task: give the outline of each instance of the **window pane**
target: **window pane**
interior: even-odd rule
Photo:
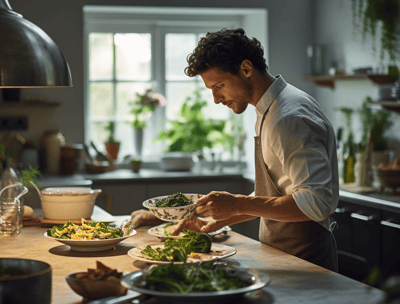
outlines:
[[[183,80],[188,77],[184,74],[184,70],[187,66],[186,56],[193,51],[197,44],[197,39],[196,34],[166,34],[166,80]]]
[[[196,88],[196,82],[167,82],[166,87],[166,101],[167,99],[166,108],[166,118],[169,120],[173,120],[177,118],[177,115],[180,109],[182,104],[188,95],[189,97]]]
[[[201,92],[201,93],[203,97],[208,103],[207,109],[205,112],[205,117],[208,118],[227,120],[230,116],[230,114],[232,111],[231,109],[221,104],[215,104],[214,101],[212,94],[212,90],[206,89]],[[204,87],[203,83],[201,87]]]
[[[166,119],[171,120],[176,119],[179,111],[184,100],[189,96],[193,96],[193,91],[200,87],[204,87],[203,83],[199,84],[194,82],[167,82],[166,88],[167,92],[167,104]],[[229,118],[230,109],[220,104],[215,104],[212,95],[211,90],[206,89],[201,92],[203,97],[208,103],[205,113],[205,118],[223,119],[225,120]]]
[[[115,35],[116,59],[116,78],[119,80],[149,80],[151,77],[151,34],[142,34],[134,33],[124,34],[120,33]]]
[[[108,33],[91,33],[89,36],[89,79],[93,80],[104,79],[112,79],[113,53],[112,34]]]
[[[116,89],[117,87],[117,116],[124,119],[129,119],[131,106],[130,107],[129,102],[136,100],[136,93],[143,94],[147,88],[151,88],[151,83],[138,82],[136,83],[129,83],[125,82],[123,83],[118,83]]]
[[[102,82],[100,83],[91,83],[89,90],[90,117],[95,119],[102,118],[109,118],[113,117],[113,98],[112,83],[106,82]]]
[[[98,150],[100,151],[104,151],[105,149],[104,144],[107,138],[107,133],[104,129],[104,128],[106,125],[106,123],[104,122],[95,122],[91,124],[91,133],[92,137],[91,139],[95,144]]]

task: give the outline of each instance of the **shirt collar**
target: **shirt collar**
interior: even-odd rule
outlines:
[[[256,110],[257,114],[262,115],[267,111],[272,103],[281,91],[285,88],[287,84],[286,82],[281,75],[276,75],[275,77],[276,79],[270,86],[263,95],[258,102],[256,106]]]

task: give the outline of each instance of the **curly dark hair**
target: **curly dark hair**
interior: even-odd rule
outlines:
[[[255,68],[265,74],[268,68],[264,57],[264,51],[260,42],[255,38],[249,39],[242,28],[232,29],[223,28],[222,30],[215,32],[208,32],[206,36],[201,38],[197,46],[192,53],[187,56],[188,65],[184,70],[186,75],[190,77],[197,76],[209,68],[214,67],[220,68],[222,71],[237,74],[241,64],[245,59],[250,60]]]

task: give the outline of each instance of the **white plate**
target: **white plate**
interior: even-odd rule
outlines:
[[[199,263],[199,262],[215,260],[225,258],[233,255],[238,251],[233,247],[221,244],[212,244],[211,251],[210,253],[197,253],[200,257],[200,259],[190,258],[187,259],[187,263]],[[136,259],[147,263],[158,264],[162,265],[163,264],[169,264],[173,262],[169,261],[161,261],[151,260],[141,253],[141,252],[147,245],[142,245],[134,248],[128,251],[128,255]],[[164,244],[149,244],[153,249],[158,248],[164,248]],[[174,264],[183,264],[183,262],[176,262],[175,260]]]
[[[44,234],[45,237],[49,238],[70,246],[70,249],[76,251],[87,252],[104,251],[114,249],[115,245],[120,242],[138,233],[136,230],[132,230],[130,234],[119,238],[108,239],[82,240],[64,239],[60,239],[48,236],[46,231]]]
[[[163,227],[164,227],[169,224],[176,225],[172,223],[164,223],[160,225],[150,228],[148,231],[149,234],[157,237],[162,241],[166,241],[164,240],[168,237],[164,235],[164,231]],[[220,234],[225,233],[232,230],[229,226],[226,226],[216,231],[209,233],[208,234],[212,237]],[[170,237],[181,237],[185,235],[182,231],[179,235],[175,236],[167,236]]]

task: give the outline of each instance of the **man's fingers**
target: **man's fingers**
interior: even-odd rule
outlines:
[[[202,195],[196,202],[197,205],[201,206],[207,203],[208,201],[208,195]]]

